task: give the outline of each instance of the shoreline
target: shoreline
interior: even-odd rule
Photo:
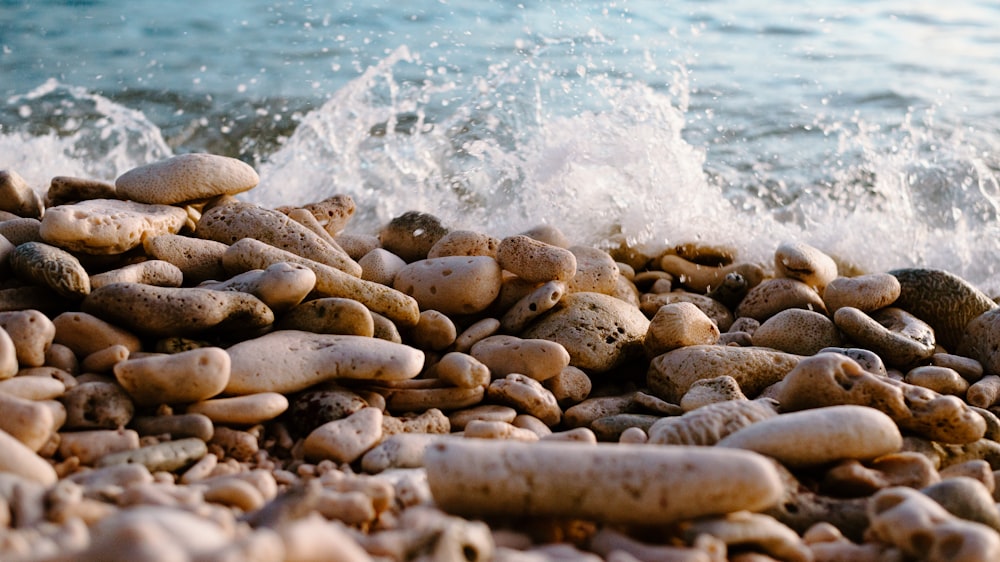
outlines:
[[[0,421],[0,496],[10,508],[0,552],[5,559],[193,559],[302,560],[334,559],[599,560],[882,560],[905,554],[945,560],[948,548],[971,560],[1000,558],[1000,527],[994,471],[1000,469],[1000,357],[994,353],[1000,307],[977,287],[943,270],[916,268],[859,274],[808,244],[790,240],[774,248],[774,266],[741,262],[736,250],[684,244],[650,257],[625,247],[611,251],[571,244],[557,227],[542,227],[512,236],[446,228],[433,214],[399,214],[374,236],[351,233],[355,202],[342,194],[299,207],[270,209],[236,199],[260,181],[252,167],[232,158],[190,153],[131,170],[113,184],[79,178],[54,178],[44,200],[10,170],[0,180],[0,268],[7,273],[0,303],[0,404],[19,415]]]

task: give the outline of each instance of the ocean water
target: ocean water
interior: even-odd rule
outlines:
[[[133,167],[183,152],[205,151],[237,157],[254,165],[263,180],[245,199],[268,205],[304,203],[339,193],[349,193],[360,206],[351,229],[368,233],[405,210],[430,211],[450,226],[508,235],[539,224],[555,224],[578,243],[613,245],[624,241],[650,251],[693,241],[736,248],[740,259],[767,262],[781,241],[809,242],[863,272],[913,266],[946,268],[1000,295],[1000,103],[1000,4],[987,0],[801,2],[789,0],[578,1],[504,1],[310,2],[302,0],[21,2],[0,0],[0,168],[14,168],[41,192],[55,174],[112,179]]]

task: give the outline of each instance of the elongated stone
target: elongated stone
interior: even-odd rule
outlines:
[[[748,348],[712,345],[694,345],[680,348],[658,356],[651,362],[647,375],[647,382],[655,395],[671,403],[679,403],[684,393],[697,381],[727,375],[735,379],[748,397],[755,398],[765,388],[779,381],[798,364],[801,357],[761,347]]]
[[[222,392],[228,383],[230,370],[230,356],[222,348],[206,347],[169,355],[143,357],[119,362],[114,367],[114,373],[119,383],[139,405],[172,404],[194,402],[210,398]]]
[[[86,271],[77,258],[71,254],[54,246],[38,242],[27,242],[16,247],[9,257],[10,267],[17,276],[27,281],[47,287],[61,296],[72,299],[80,299],[91,291],[90,279]]]
[[[473,516],[501,515],[580,518],[612,523],[663,524],[708,515],[719,515],[742,510],[759,511],[777,502],[782,492],[781,480],[771,462],[757,454],[739,451],[690,447],[659,447],[618,444],[588,444],[554,441],[538,444],[449,439],[430,444],[423,455],[428,481],[436,505],[448,512]]]
[[[198,153],[190,153],[175,156],[132,169],[117,178],[115,182],[116,193],[121,197],[145,203],[173,204],[225,195],[232,195],[246,191],[258,185],[259,177],[251,166],[237,159],[217,155]]]
[[[488,256],[448,256],[437,258],[420,260],[403,267],[394,278],[392,287],[415,298],[423,310],[433,309],[448,315],[474,314],[485,310],[499,295],[502,281],[502,271],[496,260]]]
[[[944,270],[912,268],[895,270],[887,272],[896,277],[900,284],[900,294],[893,306],[903,309],[926,322],[933,328],[936,338],[946,349],[953,350],[960,342],[968,323],[981,314],[998,307],[990,298],[963,279]]]
[[[232,394],[249,394],[268,391],[283,393],[296,392],[323,381],[342,378],[369,380],[407,380],[419,374],[423,366],[424,354],[417,349],[379,339],[360,336],[321,334],[291,330],[282,330],[236,344],[227,350],[232,360],[230,379],[225,392]]]
[[[500,242],[497,252],[497,260],[502,268],[509,271],[530,282],[569,281],[575,275],[577,267],[576,256],[567,249],[542,242],[524,235],[518,235],[505,238]]]
[[[51,465],[39,456],[31,449],[5,431],[0,430],[0,473],[8,472],[47,486],[54,484],[59,478]]]
[[[120,254],[140,245],[143,237],[164,234],[177,234],[188,219],[186,211],[182,208],[164,205],[148,205],[131,201],[124,201],[113,199],[94,199],[73,204],[54,207],[47,210],[41,223],[40,234],[43,240],[51,244],[68,250],[99,255]]]
[[[199,438],[186,438],[178,440],[164,442],[127,451],[106,455],[96,462],[96,467],[103,467],[124,464],[140,464],[145,466],[150,472],[165,471],[169,472],[183,468],[198,460],[207,454],[207,445]]]
[[[217,291],[197,288],[171,287],[158,287],[134,283],[114,283],[93,291],[82,303],[83,311],[140,333],[155,336],[167,336],[190,335],[216,328],[254,329],[270,325],[274,320],[273,312],[261,301],[248,293]]]
[[[543,381],[558,375],[570,362],[570,355],[564,347],[556,342],[543,339],[524,339],[507,335],[495,335],[483,339],[471,347],[470,355],[487,366],[494,378],[501,378],[512,373],[516,373],[526,375],[538,381]]]
[[[338,269],[313,260],[307,259],[251,238],[245,238],[233,244],[223,257],[224,266],[231,273],[243,272],[252,269],[263,269],[276,263],[287,262],[306,266],[316,274],[315,290],[325,296],[349,298],[359,301],[372,311],[383,315],[403,326],[412,326],[418,324],[420,311],[416,300],[392,288],[352,276]]]

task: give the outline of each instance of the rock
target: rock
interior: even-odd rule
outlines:
[[[31,449],[5,431],[0,430],[0,473],[10,473],[31,481],[36,482],[48,487],[56,483],[58,477],[52,466],[45,460],[39,456]]]
[[[273,312],[260,300],[248,293],[216,291],[207,289],[179,287],[158,287],[133,283],[115,283],[95,290],[85,298],[82,304],[83,311],[142,334],[161,337],[198,334],[209,330],[236,329],[250,330],[270,325],[274,320]]]
[[[141,416],[133,419],[130,426],[143,436],[169,434],[172,439],[176,440],[188,437],[193,437],[208,442],[214,434],[214,426],[209,418],[201,414],[178,414],[174,415],[152,416]]]
[[[121,254],[140,245],[143,237],[178,233],[189,217],[183,208],[164,205],[149,205],[132,201],[124,201],[113,199],[95,199],[49,208],[41,222],[40,235],[45,242],[71,251],[100,255]]]
[[[887,273],[879,273],[850,277],[839,277],[831,281],[822,293],[824,302],[830,314],[834,314],[840,308],[849,306],[865,312],[871,312],[889,306],[899,297],[901,289],[898,279]]]
[[[54,331],[53,342],[68,347],[78,356],[85,357],[93,353],[115,345],[124,345],[131,353],[141,350],[141,340],[132,333],[88,313],[70,311],[58,315],[52,321]]]
[[[775,270],[778,277],[793,279],[800,281],[822,294],[827,285],[837,277],[838,269],[833,259],[818,249],[807,244],[799,242],[793,243],[786,242],[780,245],[775,252]]]
[[[766,347],[797,355],[810,356],[827,347],[836,347],[842,345],[843,339],[838,328],[828,316],[819,313],[801,309],[787,309],[776,314],[762,323],[754,332],[752,339],[754,346]]]
[[[445,314],[436,310],[424,310],[421,314],[417,325],[410,329],[409,339],[410,344],[420,349],[434,351],[442,351],[452,346],[457,337],[457,329],[453,321]]]
[[[573,246],[569,248],[576,259],[576,272],[567,283],[568,291],[573,292],[592,292],[613,295],[615,291],[620,273],[617,265],[612,257],[606,252],[597,248],[585,246]]]
[[[447,512],[471,516],[554,517],[582,518],[605,522],[659,525],[703,516],[766,508],[777,501],[782,491],[781,481],[769,461],[755,454],[733,450],[612,444],[589,444],[551,441],[541,444],[510,442],[479,442],[472,440],[445,440],[430,445],[425,452],[424,462],[435,504]]]
[[[545,339],[526,339],[505,335],[495,335],[483,339],[473,345],[470,351],[471,356],[488,367],[493,378],[501,378],[512,373],[520,373],[541,382],[559,374],[571,361],[570,355],[564,347],[556,342]]]
[[[45,203],[47,207],[52,207],[92,199],[117,199],[116,189],[114,184],[98,180],[66,176],[55,176],[50,180],[50,184],[45,197]]]
[[[462,230],[455,230],[444,235],[429,249],[427,259],[449,256],[486,256],[496,258],[498,248],[500,240],[494,237],[477,232]]]
[[[0,170],[0,211],[6,211],[18,216],[28,218],[40,218],[44,210],[44,206],[41,198],[15,170]]]
[[[493,381],[488,388],[487,395],[491,402],[510,406],[521,412],[525,412],[538,418],[549,427],[555,426],[562,419],[562,412],[554,396],[536,380],[521,374],[514,373]]]
[[[954,516],[964,520],[977,522],[990,527],[996,531],[1000,532],[1000,513],[989,489],[979,481],[969,477],[962,476],[946,478],[921,490],[926,495],[938,503]]]
[[[874,312],[868,315],[852,307],[842,307],[834,315],[834,322],[847,337],[861,346],[877,353],[888,365],[905,368],[931,357],[935,351],[935,334],[931,327],[916,317],[899,308],[889,307]]]
[[[132,418],[135,408],[133,402],[121,387],[112,383],[96,381],[82,383],[68,390],[60,399],[66,410],[65,429],[115,429],[126,426]]]
[[[18,364],[22,367],[41,367],[45,362],[45,354],[52,344],[56,334],[56,328],[54,324],[47,316],[36,310],[25,310],[21,311],[0,312],[0,327],[5,330],[13,343]]]
[[[131,450],[105,455],[96,463],[97,467],[106,467],[125,464],[139,464],[144,466],[152,473],[160,471],[170,472],[187,467],[203,457],[207,454],[207,446],[203,440],[195,438],[186,438],[178,440],[164,442]]]
[[[310,300],[296,306],[283,315],[275,328],[279,330],[296,330],[324,334],[335,334],[373,337],[375,330],[374,321],[371,313],[364,305],[352,299],[330,297]]]
[[[169,355],[151,356],[119,362],[114,367],[114,373],[117,380],[138,405],[174,404],[196,402],[210,398],[220,393],[226,388],[230,373],[230,356],[222,348],[206,347]]]
[[[471,355],[458,352],[451,352],[446,354],[433,366],[430,374],[459,388],[469,388],[484,387],[490,384],[491,377],[490,368]]]
[[[4,412],[0,420],[0,429],[16,439],[35,452],[39,451],[48,441],[54,431],[58,429],[56,417],[51,409],[43,403],[0,393],[0,411]]]
[[[224,281],[202,283],[198,287],[221,291],[232,291],[252,294],[263,302],[276,313],[282,313],[299,304],[306,298],[316,285],[316,274],[305,265],[283,262],[276,262],[263,269],[253,269],[233,276]]]
[[[954,395],[964,399],[970,384],[955,371],[949,368],[929,365],[914,368],[907,372],[904,378],[904,382],[929,389],[939,394]]]
[[[161,260],[147,260],[102,273],[90,276],[91,289],[94,289],[115,283],[125,282],[167,287],[178,287],[182,285],[184,280],[184,273],[176,266],[169,262]]]
[[[792,308],[798,308],[826,314],[825,304],[817,292],[808,285],[797,280],[784,278],[765,280],[751,289],[737,308],[735,313],[737,317],[750,317],[762,323],[781,311]]]
[[[695,381],[681,399],[680,405],[683,410],[687,412],[718,402],[748,400],[741,390],[737,381],[730,376],[724,375],[719,377]]]
[[[115,182],[116,192],[120,197],[143,203],[169,205],[212,198],[221,195],[233,195],[247,191],[258,184],[259,177],[252,167],[236,159],[212,154],[190,153],[176,156],[133,169],[118,177]]]
[[[89,294],[91,287],[89,275],[76,257],[60,248],[39,242],[27,242],[16,247],[9,255],[9,265],[13,272],[23,280],[49,288],[61,296],[71,299],[79,299]]]
[[[566,249],[537,240],[524,235],[516,235],[505,238],[501,241],[497,251],[497,260],[502,268],[529,282],[543,283],[554,280],[561,281],[569,281],[575,274],[577,267],[576,258],[572,252]]]
[[[289,330],[275,332],[236,344],[227,350],[232,360],[230,380],[225,392],[232,394],[250,394],[258,392],[271,392],[286,393],[299,391],[323,381],[341,378],[367,380],[403,380],[413,378],[422,370],[425,354],[413,348],[379,339],[359,336],[318,334]]]
[[[752,424],[778,415],[776,402],[769,399],[757,399],[720,402],[704,406],[687,412],[680,416],[665,417],[653,424],[647,432],[649,444],[674,445],[690,445],[711,446],[732,433]]]
[[[361,279],[388,286],[392,286],[396,276],[407,264],[403,259],[382,248],[375,248],[359,259],[358,263],[362,268]]]
[[[383,248],[410,263],[427,258],[430,250],[440,239],[448,233],[448,229],[442,225],[438,218],[430,214],[414,211],[409,211],[393,219],[380,230],[378,237]]]
[[[801,358],[795,355],[760,347],[743,347],[698,345],[680,348],[656,357],[651,363],[647,375],[647,383],[654,394],[668,402],[677,403],[695,381],[727,375],[735,379],[746,396],[756,398],[763,389],[779,381],[796,366]]]
[[[593,387],[590,377],[580,369],[568,365],[556,376],[543,381],[543,385],[554,394],[561,408],[566,408],[581,402],[588,397]]]
[[[551,281],[541,285],[520,299],[504,313],[500,321],[500,325],[504,331],[514,334],[519,333],[534,320],[558,304],[567,290],[566,284],[560,281]]]
[[[500,266],[493,258],[486,256],[450,256],[416,261],[402,268],[395,277],[393,283],[394,288],[416,299],[422,310],[434,309],[448,315],[464,315],[478,313],[487,308],[499,295],[502,278]]]
[[[344,418],[370,405],[361,396],[356,393],[346,389],[334,388],[336,389],[323,389],[309,390],[299,395],[292,400],[288,413],[288,418],[291,428],[303,434],[307,434],[316,428],[326,423]]]
[[[248,426],[272,420],[286,411],[289,405],[288,400],[283,394],[272,392],[262,392],[240,396],[209,399],[191,404],[187,407],[187,413],[204,415],[216,423],[221,424],[244,425]]]
[[[899,451],[902,446],[902,437],[894,421],[879,410],[862,406],[839,405],[784,414],[763,420],[732,433],[718,442],[716,446],[751,450],[774,458],[789,468],[798,468],[816,466],[843,459],[871,460],[879,456]]]
[[[335,236],[339,235],[349,222],[356,209],[356,205],[351,196],[344,194],[336,194],[321,201],[310,203],[302,206],[301,208],[311,213],[316,220],[330,235]],[[286,212],[286,208],[278,208],[279,211]]]
[[[680,291],[675,291],[658,294],[648,293],[641,295],[639,308],[647,317],[653,317],[662,306],[684,302],[695,305],[716,324],[720,332],[725,332],[733,329],[734,321],[733,313],[722,303],[705,295]]]
[[[957,348],[969,322],[981,314],[999,307],[990,298],[962,278],[942,270],[913,268],[895,270],[888,272],[899,280],[901,289],[899,298],[892,305],[903,309],[924,321],[931,326],[941,345],[950,350]]]
[[[984,371],[989,374],[1000,375],[1000,309],[992,309],[970,320],[964,330],[964,335],[956,351],[960,355],[967,356],[980,362]]]
[[[339,463],[352,463],[378,443],[382,436],[382,412],[375,408],[364,408],[343,419],[329,422],[313,430],[305,440],[303,450],[307,458],[316,460],[329,459]]]
[[[650,322],[638,309],[613,297],[597,293],[572,293],[565,295],[557,305],[522,333],[522,337],[550,340],[561,344],[570,355],[570,364],[586,371],[606,372],[633,358],[641,357],[643,353],[643,342]]]
[[[142,244],[147,255],[171,263],[181,270],[185,281],[190,284],[212,279],[220,279],[226,277],[221,258],[229,246],[218,242],[173,234],[164,234],[157,236],[148,236],[143,239]]]
[[[98,430],[71,432],[65,432],[60,435],[59,454],[65,459],[76,456],[83,465],[92,465],[106,455],[139,448],[140,443],[138,433],[130,429],[116,429],[114,430]]]
[[[650,323],[643,342],[647,358],[652,358],[677,348],[693,345],[711,345],[718,342],[720,333],[717,325],[697,306],[689,302],[679,302],[664,305],[657,310]]]

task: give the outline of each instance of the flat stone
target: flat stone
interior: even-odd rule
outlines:
[[[190,414],[202,414],[218,424],[231,424],[247,426],[272,420],[286,411],[289,405],[288,399],[282,394],[271,392],[262,392],[253,394],[223,398],[208,399],[190,404],[186,411]]]
[[[644,356],[643,343],[650,322],[637,308],[613,297],[597,293],[569,293],[552,309],[521,334],[525,338],[535,338],[553,341],[562,345],[570,355],[570,365],[592,372],[606,372],[631,359]]]
[[[680,348],[658,356],[651,362],[647,375],[647,383],[654,394],[671,403],[679,403],[683,395],[696,381],[728,375],[737,381],[744,394],[754,399],[767,387],[779,381],[798,364],[802,357],[762,347],[746,347],[697,345]]]
[[[820,349],[843,345],[843,337],[834,322],[826,315],[806,310],[794,308],[781,311],[765,321],[756,329],[752,337],[753,345],[766,347],[793,354],[807,356],[816,354]]]
[[[897,278],[887,273],[878,273],[852,277],[839,277],[833,280],[827,285],[822,294],[825,303],[830,314],[835,313],[839,308],[850,306],[866,312],[870,312],[891,305],[899,297],[901,290],[900,284]]]
[[[528,376],[540,382],[558,375],[571,362],[571,357],[565,348],[559,343],[545,339],[525,339],[507,335],[495,335],[482,339],[471,347],[470,355],[488,367],[493,378],[501,378],[509,374],[516,373]]]
[[[167,205],[205,199],[221,195],[234,195],[249,190],[258,184],[259,176],[248,164],[233,158],[210,154],[193,153],[179,155],[130,170],[116,179],[115,188],[119,196],[138,202]]]
[[[195,402],[208,399],[222,392],[228,383],[230,371],[230,356],[222,348],[206,347],[169,355],[157,355],[122,361],[113,366],[115,377],[138,405],[174,404]]]
[[[121,254],[140,245],[144,236],[156,236],[164,234],[177,234],[189,218],[184,208],[163,205],[149,205],[132,201],[124,201],[113,199],[98,199],[48,208],[41,223],[40,234],[45,242],[71,251],[100,255]]]
[[[282,330],[236,344],[227,350],[232,359],[230,380],[225,392],[232,394],[250,394],[258,392],[296,392],[323,381],[337,379],[386,380],[405,380],[418,376],[423,366],[425,354],[417,349],[375,338],[346,335],[319,334],[290,330]]]
[[[822,313],[826,313],[826,307],[820,295],[812,287],[798,280],[785,278],[768,279],[752,288],[738,306],[735,313],[736,317],[750,317],[758,321],[763,322],[777,313],[790,308],[799,308]]]
[[[968,324],[979,315],[999,307],[990,298],[962,278],[942,270],[913,268],[893,270],[888,273],[897,278],[901,288],[900,295],[894,303],[895,307],[901,308],[921,319],[932,327],[938,341],[948,350],[953,350],[958,346]]]

